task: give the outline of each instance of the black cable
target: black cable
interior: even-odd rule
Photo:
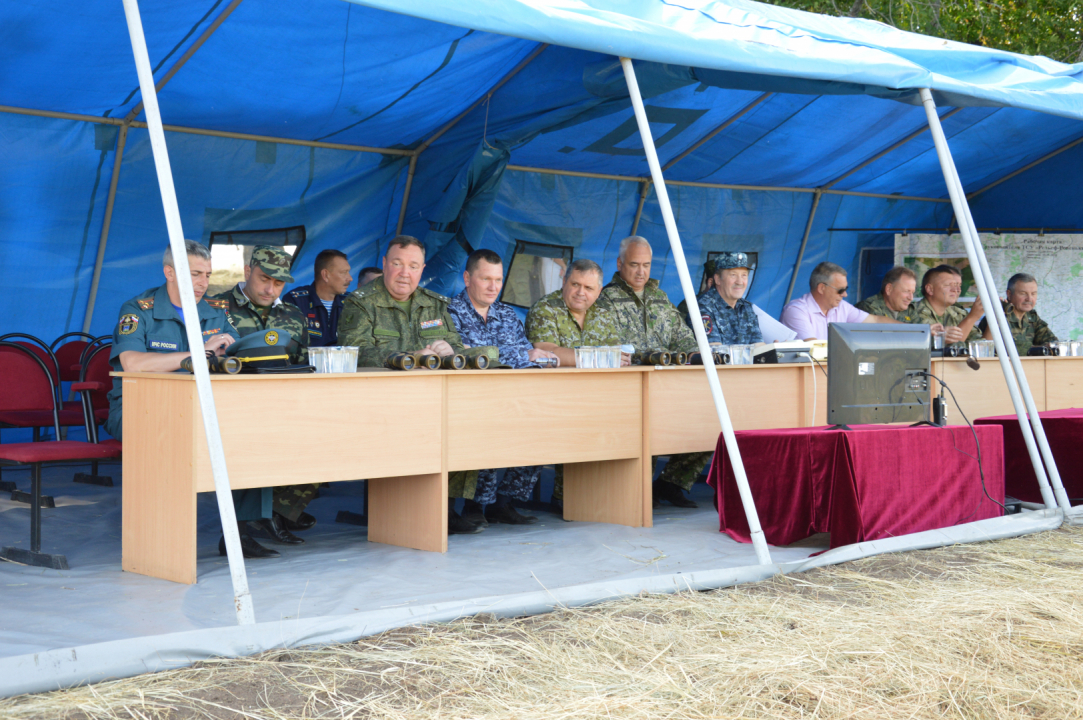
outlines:
[[[808,354],[809,358],[818,366],[819,366],[825,377],[828,377],[827,372],[822,363],[814,358],[809,350]]]

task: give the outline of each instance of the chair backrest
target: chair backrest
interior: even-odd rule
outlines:
[[[55,353],[58,347],[66,342],[71,342],[74,340],[68,340],[71,338],[77,338],[85,342],[93,341],[96,338],[91,334],[79,331],[76,331],[63,334],[55,340],[53,342],[49,347]]]
[[[100,382],[104,389],[90,392],[91,402],[93,410],[108,408],[108,402],[107,395],[112,386],[112,378],[109,373],[112,369],[109,361],[111,348],[111,344],[106,344],[96,348],[84,362],[82,368],[81,382]]]
[[[0,341],[0,411],[44,410],[56,412],[57,402],[49,371],[46,365],[39,356],[21,344]]]
[[[76,339],[52,348],[59,368],[59,374],[61,382],[74,382],[79,379],[81,372],[81,356],[90,343],[84,339]]]
[[[8,333],[0,337],[0,342],[10,342],[21,346],[29,350],[42,360],[54,387],[58,392],[60,381],[60,366],[54,353],[46,343],[37,337],[23,333]]]
[[[104,335],[93,339],[87,343],[79,359],[79,365],[81,366],[85,364],[90,354],[103,345],[112,345],[112,335]]]

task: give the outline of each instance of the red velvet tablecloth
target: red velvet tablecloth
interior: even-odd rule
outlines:
[[[1039,412],[1046,436],[1064,486],[1069,498],[1083,498],[1083,409],[1073,409]],[[1006,415],[981,418],[974,421],[976,425],[995,425],[1003,427],[1004,439],[1006,493],[1016,499],[1038,503],[1043,502],[1037,481],[1016,415]]]
[[[737,432],[737,440],[766,540],[773,545],[787,545],[819,532],[830,532],[832,547],[944,527],[999,516],[1002,509],[985,497],[975,458],[975,440],[968,426],[933,427],[856,426],[850,431],[811,428]],[[750,542],[748,525],[721,435],[708,480],[716,490],[721,530],[741,542]],[[1002,430],[994,424],[977,427],[987,493],[1001,503],[1004,498],[1004,458]]]

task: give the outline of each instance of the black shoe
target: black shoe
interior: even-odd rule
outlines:
[[[538,517],[520,514],[511,504],[507,504],[500,507],[495,507],[490,509],[487,516],[490,523],[500,523],[516,525],[522,525],[533,524],[538,521]]]
[[[281,556],[277,551],[263,546],[258,543],[248,534],[241,532],[240,536],[242,552],[244,559],[275,558]],[[222,557],[227,555],[224,534],[219,543],[219,552]]]
[[[464,507],[461,517],[466,520],[476,525],[483,527],[487,527],[489,523],[486,518],[484,512],[484,506],[477,503],[471,500],[465,500]]]
[[[316,518],[306,512],[302,512],[296,521],[292,521],[277,513],[273,513],[280,521],[282,526],[288,531],[293,532],[303,531],[311,528],[317,523]]]
[[[248,522],[249,529],[254,530],[267,537],[274,542],[281,544],[296,545],[305,543],[305,540],[295,535],[284,527],[282,516],[274,513],[271,518],[267,518]]]
[[[483,531],[484,527],[478,525],[462,517],[454,512],[449,512],[448,519],[448,535],[461,534],[475,534]]]
[[[686,497],[680,487],[672,484],[661,481],[657,481],[653,483],[653,496],[655,500],[660,501],[664,500],[677,507],[684,508],[697,508],[698,504]]]

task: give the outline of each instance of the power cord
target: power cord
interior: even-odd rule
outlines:
[[[817,385],[817,380],[814,369],[812,373],[814,385],[813,404],[813,410],[811,423],[810,427],[815,426],[817,415],[816,416],[818,394]],[[798,353],[799,358],[801,356],[807,357],[810,361],[810,363],[814,363],[819,364],[812,356],[809,352]],[[826,375],[826,371],[824,371],[825,377]]]

